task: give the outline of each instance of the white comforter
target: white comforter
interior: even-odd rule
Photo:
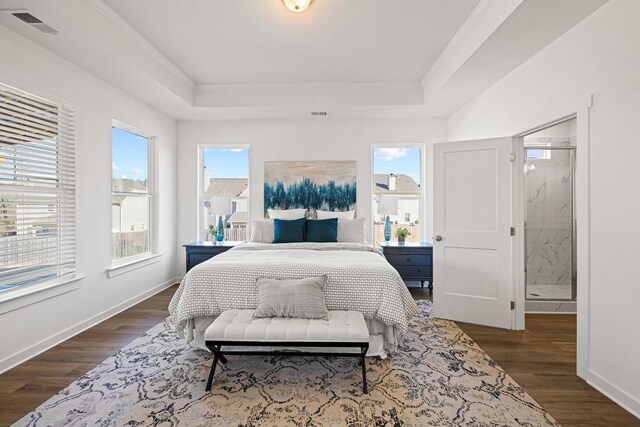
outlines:
[[[178,328],[184,329],[189,343],[193,338],[194,320],[203,317],[215,317],[228,309],[255,309],[257,305],[257,292],[256,279],[260,277],[285,278],[296,278],[327,275],[328,281],[325,291],[325,302],[328,310],[350,310],[362,312],[366,319],[383,323],[393,336],[386,339],[395,344],[386,351],[393,351],[407,331],[409,318],[417,313],[416,305],[398,273],[384,258],[381,254],[369,245],[350,243],[308,243],[278,244],[244,243],[191,269],[184,278],[169,306],[170,318]]]

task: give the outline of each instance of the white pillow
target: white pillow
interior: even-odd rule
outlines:
[[[337,236],[337,242],[365,243],[365,238],[364,234],[365,226],[365,218],[360,218],[358,219],[338,219]]]
[[[250,242],[267,243],[272,243],[274,239],[274,221],[270,219],[265,219],[261,220],[251,220],[251,233]]]
[[[349,211],[328,211],[316,210],[317,219],[329,219],[333,218],[344,219],[355,219],[355,210]]]
[[[282,210],[272,209],[268,209],[268,215],[270,219],[295,219],[304,218],[307,210],[305,209],[290,209]]]

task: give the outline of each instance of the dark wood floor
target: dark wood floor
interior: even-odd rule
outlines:
[[[581,380],[575,374],[575,315],[526,315],[527,330],[515,332],[464,324],[458,325],[468,334],[546,409],[562,426],[640,426],[640,421],[632,416]],[[0,376],[0,426],[9,425],[34,409],[53,395],[166,317],[169,300],[176,290],[175,286],[61,344],[33,359],[5,373]],[[412,295],[417,299],[429,297],[426,290],[412,289]]]

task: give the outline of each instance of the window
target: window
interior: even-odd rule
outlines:
[[[396,228],[403,227],[408,228],[411,234],[407,237],[406,241],[420,241],[423,231],[421,222],[423,193],[422,182],[422,146],[389,146],[379,147],[375,146],[372,153],[373,173],[372,194],[374,242],[384,241],[384,224],[387,214],[392,224],[392,240],[396,240],[394,233]],[[388,198],[394,202],[377,205],[381,197]],[[393,212],[382,211],[386,209],[393,209]]]
[[[526,155],[527,159],[550,159],[550,150],[546,150],[537,148],[526,148],[526,146],[525,145],[526,151]]]
[[[149,254],[151,250],[152,206],[152,183],[149,177],[151,142],[149,138],[122,127],[114,126],[112,130],[112,260],[117,261],[126,258]]]
[[[0,84],[0,292],[17,287],[75,272],[75,185],[74,118],[73,112],[65,107],[4,85]]]
[[[233,241],[243,241],[247,239],[248,204],[249,198],[249,149],[245,146],[209,146],[200,148],[200,167],[201,175],[200,179],[199,226],[199,240],[215,240],[218,224],[222,220],[224,240]]]

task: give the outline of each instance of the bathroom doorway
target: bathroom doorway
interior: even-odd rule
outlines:
[[[525,205],[524,209],[525,227],[525,312],[558,312],[575,313],[577,297],[576,240],[575,182],[576,137],[576,118],[572,117],[524,136]]]

